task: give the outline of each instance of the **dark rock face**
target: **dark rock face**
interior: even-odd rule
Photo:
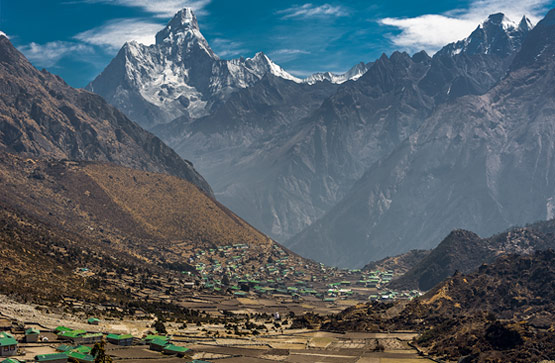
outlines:
[[[555,230],[553,226],[554,220],[546,222],[541,222],[522,228],[515,228],[488,238],[481,238],[474,233],[462,230],[453,231],[435,248],[418,262],[402,276],[392,282],[389,286],[394,289],[419,289],[424,291],[428,290],[456,273],[470,273],[485,263],[491,263],[500,256],[515,254],[524,255],[530,255],[538,251],[549,249],[555,249]]]
[[[211,188],[203,178],[196,172],[191,163],[184,160],[158,138],[142,129],[113,107],[109,105],[100,97],[86,91],[76,90],[70,87],[58,77],[45,71],[39,72],[15,49],[6,37],[0,37],[0,147],[6,151],[14,153],[20,153],[47,158],[81,160],[106,161],[138,169],[175,175],[190,181],[207,194],[212,195]]]
[[[553,217],[553,191],[550,186],[553,181],[553,121],[555,114],[553,80],[553,26],[543,20],[528,34],[507,75],[485,94],[480,96],[467,96],[439,105],[412,135],[405,140],[389,155],[370,167],[345,198],[324,217],[291,241],[292,249],[302,254],[317,250],[313,258],[330,263],[338,260],[345,265],[363,265],[367,261],[357,261],[364,253],[375,258],[399,253],[408,248],[431,248],[451,230],[458,228],[468,229],[487,236],[511,226]],[[335,241],[350,241],[348,248]]]

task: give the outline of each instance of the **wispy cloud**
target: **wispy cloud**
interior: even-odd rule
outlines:
[[[198,16],[206,13],[205,8],[212,0],[81,0],[82,2],[95,3],[104,3],[119,6],[134,7],[139,8],[147,12],[151,13],[160,18],[165,18],[172,17],[177,11],[187,7],[192,8]]]
[[[164,25],[141,19],[116,19],[108,22],[102,26],[85,31],[74,36],[73,38],[82,42],[99,46],[106,47],[116,50],[122,47],[125,42],[134,41],[147,45],[153,44],[155,40],[155,35]]]
[[[292,60],[296,59],[301,56],[304,55],[310,54],[310,52],[306,50],[298,49],[277,49],[279,50],[274,50],[270,52],[269,51],[269,56],[274,60],[278,62],[288,62]]]
[[[19,49],[35,66],[42,67],[53,67],[63,58],[67,56],[84,55],[91,54],[95,51],[90,46],[73,42],[61,41],[55,41],[42,44],[32,43],[19,47]]]
[[[277,12],[282,15],[282,19],[297,18],[303,18],[326,17],[340,17],[349,15],[347,9],[341,6],[336,6],[328,4],[317,6],[311,3],[305,3],[307,4],[294,6]]]
[[[245,47],[243,43],[223,38],[216,38],[211,41],[211,47],[214,51],[218,55],[223,58],[229,58],[237,56],[243,56],[251,51]]]
[[[455,9],[442,14],[428,14],[411,18],[385,18],[380,20],[381,24],[395,27],[401,30],[399,34],[391,36],[391,40],[395,46],[411,51],[425,50],[432,53],[449,43],[465,38],[490,14],[502,12],[510,19],[517,21],[524,15],[528,16],[535,23],[546,10],[550,0],[473,0],[467,8]]]

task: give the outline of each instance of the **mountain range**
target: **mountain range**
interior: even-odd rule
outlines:
[[[431,248],[454,228],[470,229],[481,235],[489,235],[513,225],[553,218],[553,137],[554,97],[552,85],[553,79],[553,50],[555,43],[553,20],[555,13],[553,9],[524,39],[520,50],[515,53],[507,69],[508,73],[485,94],[465,96],[442,104],[407,138],[392,153],[369,168],[348,195],[323,218],[295,238],[292,245],[302,252],[330,246],[329,256],[341,250],[342,255],[351,254],[346,260],[351,263],[363,255],[385,256],[408,247]],[[350,250],[346,251],[335,242],[341,239],[349,241]]]
[[[552,118],[552,91],[549,87],[552,11],[535,28],[525,16],[516,24],[502,14],[493,14],[467,38],[445,46],[432,57],[422,51],[411,56],[400,51],[368,63],[360,63],[344,75],[317,74],[304,80],[294,78],[261,53],[249,59],[223,60],[215,55],[202,35],[193,13],[187,9],[179,12],[157,36],[154,46],[127,43],[104,71],[88,87],[127,114],[133,120],[157,134],[181,155],[191,159],[215,190],[215,197],[262,231],[301,254],[327,264],[350,267],[413,249],[435,247],[450,230],[465,227],[482,235],[552,216],[550,122]]]

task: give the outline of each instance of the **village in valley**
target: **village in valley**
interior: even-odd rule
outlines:
[[[371,300],[385,301],[403,299],[411,299],[420,295],[420,291],[393,291],[387,288],[387,284],[394,278],[394,271],[378,269],[372,271],[362,270],[349,270],[330,267],[304,259],[273,243],[271,247],[251,246],[244,243],[211,248],[192,248],[184,252],[183,259],[187,261],[189,270],[177,271],[173,275],[151,273],[147,280],[138,274],[97,271],[93,268],[85,267],[78,268],[74,273],[89,279],[94,279],[101,274],[105,284],[126,292],[134,299],[155,304],[164,303],[207,312],[218,315],[221,311],[240,312],[244,311],[287,314],[291,311],[303,314],[309,304],[316,313],[326,314],[339,311],[348,306]],[[98,312],[113,312],[118,316],[118,311],[105,306],[98,306]],[[136,309],[132,312],[137,318],[145,317],[148,312]],[[72,307],[79,308],[79,301],[71,301]],[[258,251],[262,247],[270,250]],[[258,256],[267,256],[262,259]]]
[[[44,363],[91,363],[99,360],[95,344],[101,343],[111,360],[129,360],[136,362],[157,359],[159,363],[212,361],[241,362],[247,357],[257,357],[272,361],[283,361],[294,353],[306,358],[315,353],[331,357],[332,361],[356,361],[363,352],[376,351],[381,341],[374,335],[352,337],[315,331],[295,320],[306,313],[326,315],[339,312],[347,307],[371,300],[386,301],[412,298],[421,295],[418,291],[390,291],[386,284],[394,278],[393,271],[378,269],[372,271],[331,268],[302,258],[275,244],[266,247],[236,244],[211,248],[185,250],[186,269],[180,271],[174,263],[171,273],[150,272],[148,277],[125,270],[109,271],[95,265],[78,267],[73,273],[100,290],[125,292],[131,302],[120,306],[112,302],[84,302],[71,296],[63,296],[57,306],[41,306],[19,305],[10,311],[2,304],[2,336],[0,343],[5,363],[37,362]],[[400,333],[394,336],[382,334],[383,344],[414,354],[408,344],[414,333]],[[349,347],[354,349],[338,360],[332,360],[335,353],[326,351],[332,347],[332,351]],[[264,261],[255,258],[259,248],[271,249],[263,251]]]

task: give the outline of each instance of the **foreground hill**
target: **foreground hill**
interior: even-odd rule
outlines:
[[[555,249],[555,231],[552,220],[548,222],[540,222],[525,228],[515,228],[488,238],[481,238],[472,232],[461,230],[453,231],[434,249],[424,256],[399,278],[393,281],[388,286],[394,289],[419,289],[425,291],[451,276],[454,272],[469,273],[485,263],[490,263],[500,256],[512,254],[531,254],[537,251],[551,248]]]
[[[113,107],[109,105],[100,97],[89,92],[71,88],[62,79],[45,71],[41,72],[34,68],[22,54],[16,50],[5,36],[0,36],[0,149],[14,153],[21,153],[37,157],[61,159],[106,161],[133,168],[155,172],[168,173],[188,180],[209,195],[213,195],[210,186],[196,171],[190,163],[184,160],[158,138],[142,129]]]
[[[226,244],[245,243],[256,245],[270,245],[270,240],[240,219],[220,204],[200,191],[190,182],[170,175],[145,172],[106,163],[101,163],[28,159],[5,153],[0,153],[0,175],[3,185],[0,195],[2,205],[21,211],[54,226],[62,226],[67,230],[94,240],[99,240],[123,250],[133,248],[135,252],[144,254],[153,247],[151,262],[161,261],[169,258],[168,253],[175,248],[175,253],[179,253],[178,245],[182,244],[186,247],[212,247]]]
[[[423,333],[414,342],[431,355],[445,360],[454,361],[464,358],[461,362],[536,362],[555,359],[555,343],[553,336],[555,329],[555,252],[547,249],[528,256],[513,255],[502,257],[490,265],[484,265],[477,271],[466,275],[458,274],[438,285],[425,295],[407,303],[384,304],[376,302],[352,307],[339,314],[324,318],[311,316],[312,322],[318,322],[324,330],[341,331],[369,331],[397,329],[417,329]]]

